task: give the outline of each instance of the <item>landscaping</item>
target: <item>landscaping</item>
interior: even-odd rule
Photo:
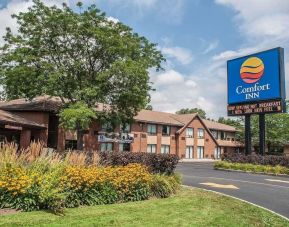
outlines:
[[[104,162],[102,158],[103,154],[95,152],[91,153],[72,151],[61,154],[54,152],[50,152],[38,143],[32,143],[28,149],[17,151],[15,144],[5,144],[0,150],[0,208],[12,208],[25,211],[40,210],[49,210],[62,215],[64,208],[71,207],[86,206],[144,200],[153,197],[165,198],[176,192],[180,185],[180,178],[172,172],[176,165],[174,157],[169,155],[165,155],[160,158],[160,162],[154,159],[154,155],[148,154],[142,155],[143,159],[139,158],[138,163],[121,162],[117,165],[109,166],[109,159],[106,155],[106,165],[99,164]],[[152,168],[150,165],[146,166],[141,160],[154,160],[158,168]]]
[[[65,216],[59,216],[43,211],[24,212],[11,215],[0,216],[0,226],[57,226],[61,225],[70,226],[76,225],[91,226],[283,226],[289,226],[289,222],[282,218],[265,210],[237,200],[210,192],[197,189],[182,188],[175,195],[165,199],[152,199],[144,201],[123,203],[119,204],[104,205],[66,209]]]
[[[280,175],[285,175],[283,174],[289,175],[289,168],[283,166],[277,165],[278,166],[264,165],[259,165],[247,163],[234,163],[226,161],[220,161],[214,163],[214,167],[215,169],[234,170],[238,170],[247,172],[258,173],[262,173]]]

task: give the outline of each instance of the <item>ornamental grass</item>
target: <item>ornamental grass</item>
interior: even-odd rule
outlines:
[[[28,211],[44,209],[51,210],[56,213],[63,214],[65,207],[76,207],[82,205],[91,205],[108,204],[121,202],[145,200],[151,196],[166,197],[174,193],[180,183],[177,179],[171,176],[163,175],[156,175],[151,172],[148,167],[141,164],[133,163],[123,166],[100,166],[98,154],[73,151],[69,151],[62,154],[56,153],[44,148],[43,144],[33,143],[26,149],[18,151],[16,144],[5,144],[0,149],[0,208],[13,208]],[[160,193],[159,187],[162,187],[164,191]]]

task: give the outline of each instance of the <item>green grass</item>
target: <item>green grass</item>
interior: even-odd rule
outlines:
[[[182,188],[176,195],[166,199],[152,199],[146,201],[88,207],[75,208],[66,210],[65,216],[59,216],[43,211],[21,213],[10,215],[0,216],[0,226],[94,226],[187,226],[279,226],[289,226],[289,222],[267,211],[237,200],[224,196],[198,189],[194,189]]]

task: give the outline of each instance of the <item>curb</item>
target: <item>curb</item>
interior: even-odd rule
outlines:
[[[222,168],[218,168],[214,167],[215,170],[225,171],[232,172],[237,172],[246,173],[257,174],[264,175],[273,176],[277,176],[282,177],[289,178],[289,175],[287,174],[276,174],[272,173],[258,172],[248,171],[240,170],[228,169]]]
[[[289,223],[289,218],[286,217],[274,211],[264,207],[248,201],[229,195],[219,192],[213,190],[207,189],[196,187],[185,185],[181,185],[182,187],[194,189],[198,189],[210,192],[214,192],[213,193],[228,197],[241,201],[254,206],[270,212],[271,213],[276,215],[288,221]]]

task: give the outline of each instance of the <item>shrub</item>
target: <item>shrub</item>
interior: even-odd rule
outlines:
[[[172,174],[175,169],[179,159],[177,155],[165,154],[156,154],[148,153],[140,152],[142,153],[124,152],[100,152],[99,155],[99,161],[101,165],[108,166],[123,166],[127,165],[131,163],[137,163],[142,164],[148,167],[151,172],[155,173],[159,173]]]
[[[284,156],[268,155],[264,156],[253,154],[249,155],[245,155],[232,153],[229,153],[222,155],[221,159],[224,161],[226,161],[234,163],[246,163],[262,165],[266,165],[275,166],[279,165],[281,166],[288,167],[289,169],[289,157]]]
[[[235,163],[224,161],[219,161],[214,164],[214,168],[219,169],[231,169],[235,170],[248,171],[256,173],[260,173],[279,174],[285,174],[289,175],[289,168],[283,166],[277,165],[278,166],[263,165],[259,165],[247,163]]]
[[[150,185],[151,191],[153,196],[160,198],[166,198],[170,196],[171,194],[175,193],[180,186],[181,180],[179,176],[174,174],[169,176],[167,175],[154,174],[156,175],[153,175],[152,180]]]

